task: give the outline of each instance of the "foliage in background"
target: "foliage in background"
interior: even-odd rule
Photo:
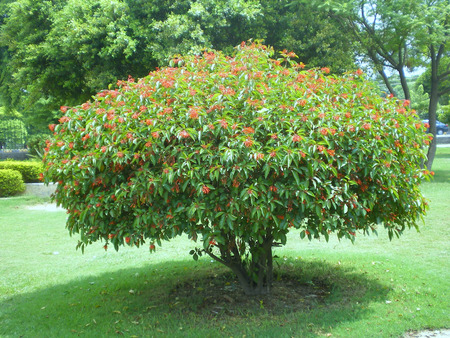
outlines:
[[[271,60],[272,50],[257,44],[241,45],[235,57],[226,57],[222,53],[206,52],[200,57],[195,56],[173,59],[173,68],[163,68],[136,82],[132,79],[118,82],[119,88],[98,93],[94,101],[72,108],[65,108],[59,124],[50,126],[54,134],[45,156],[45,182],[58,182],[56,201],[69,211],[67,226],[71,234],[80,233],[79,248],[101,239],[116,249],[123,245],[142,245],[150,240],[150,251],[154,250],[154,244],[184,234],[204,244],[190,253],[196,257],[204,253],[231,268],[248,295],[269,292],[273,277],[272,246],[285,245],[289,229],[300,229],[302,238],[328,238],[332,234],[353,240],[357,231],[373,232],[379,224],[388,229],[389,236],[400,235],[407,228],[414,227],[427,207],[417,185],[430,174],[417,166],[423,158],[422,146],[429,141],[422,125],[403,103],[391,98],[384,99],[377,95],[372,85],[364,80],[361,71],[340,77],[328,75],[329,69],[302,71],[303,65],[290,60],[296,54],[283,52],[281,59]]]
[[[6,197],[10,196],[15,195],[25,190],[25,185],[23,181],[21,173],[19,171],[11,169],[0,169],[0,197]],[[1,163],[5,163],[7,162],[0,162]]]
[[[37,132],[56,119],[54,113],[62,105],[71,105],[88,100],[95,93],[117,79],[126,79],[129,75],[142,77],[157,66],[164,63],[173,53],[190,51],[197,52],[204,47],[229,48],[257,34],[251,20],[259,13],[257,1],[234,0],[230,2],[186,1],[159,0],[145,3],[141,1],[97,0],[79,1],[75,0],[43,1],[17,0],[12,4],[1,28],[0,43],[6,56],[0,67],[11,76],[5,76],[1,85],[9,87],[2,95],[25,112],[27,123],[34,126]]]
[[[40,159],[42,159],[43,155],[45,151],[46,144],[46,140],[49,139],[50,135],[48,134],[41,133],[39,134],[35,134],[28,137],[27,142],[27,147],[31,156]]]
[[[310,2],[306,2],[294,3],[290,0],[267,0],[261,2],[263,16],[260,17],[260,26],[265,29],[264,42],[269,45],[280,51],[286,49],[293,52],[298,55],[298,60],[304,63],[307,68],[320,67],[329,67],[332,73],[342,73],[347,71],[356,69],[355,62],[355,50],[354,41],[349,38],[348,34],[343,33],[340,25],[330,18],[329,14],[325,11],[319,10]]]

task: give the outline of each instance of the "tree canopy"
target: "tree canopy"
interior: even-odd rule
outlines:
[[[305,65],[291,60],[296,54],[283,52],[280,58],[272,59],[274,50],[258,44],[242,45],[232,58],[216,51],[205,51],[202,56],[176,57],[169,68],[161,68],[138,80],[118,81],[118,88],[100,91],[93,100],[72,108],[65,107],[59,124],[50,126],[55,136],[48,142],[45,158],[44,182],[58,182],[55,198],[69,213],[67,227],[71,234],[80,233],[79,248],[101,240],[117,249],[124,245],[148,245],[152,252],[161,241],[185,234],[202,245],[192,251],[194,258],[204,253],[233,270],[247,294],[269,293],[273,276],[273,247],[285,244],[289,230],[298,229],[301,238],[328,238],[332,234],[353,240],[356,236],[386,228],[390,238],[416,225],[427,207],[419,188],[420,182],[431,174],[417,167],[424,156],[422,146],[429,142],[424,126],[408,108],[408,103],[392,98],[382,98],[359,71],[340,76],[329,75],[330,69],[301,70]]]

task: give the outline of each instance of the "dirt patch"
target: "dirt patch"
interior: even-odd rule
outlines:
[[[44,204],[40,204],[28,206],[25,208],[28,210],[33,210],[44,211],[53,212],[64,211],[64,209],[60,207],[59,207],[54,203],[46,203]]]
[[[252,296],[245,295],[236,278],[231,274],[223,274],[197,280],[187,281],[176,285],[171,292],[170,297],[173,300],[170,305],[177,308],[181,308],[185,311],[192,311],[207,316],[242,316],[263,311],[270,314],[278,314],[284,312],[293,312],[301,310],[307,310],[325,303],[326,298],[330,295],[331,287],[325,282],[317,279],[306,283],[301,283],[294,277],[287,275],[283,275],[274,282],[270,295]]]
[[[414,337],[415,338],[432,338],[430,337],[439,338],[446,338],[450,337],[450,329],[444,329],[438,330],[440,329],[436,330],[432,330],[416,331],[411,331],[406,333],[403,337],[406,338]]]

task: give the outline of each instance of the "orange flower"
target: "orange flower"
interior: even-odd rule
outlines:
[[[226,129],[228,126],[228,124],[226,120],[225,119],[221,119],[223,120],[220,120],[220,124],[222,128]]]
[[[243,129],[243,133],[246,134],[252,134],[256,131],[254,129],[250,127],[247,127]]]
[[[244,145],[247,147],[251,147],[253,144],[253,140],[251,138],[247,138],[244,142]]]
[[[328,129],[326,128],[321,128],[320,131],[321,134],[325,136],[328,134]]]
[[[292,138],[293,143],[294,142],[298,142],[302,140],[302,137],[296,134],[294,134]]]
[[[204,194],[208,194],[210,192],[210,188],[208,186],[204,185],[203,184],[202,191]]]
[[[190,136],[190,134],[184,130],[182,130],[179,135],[183,138],[189,138]]]
[[[199,116],[198,111],[197,109],[191,108],[189,112],[189,117],[193,119],[198,119]]]

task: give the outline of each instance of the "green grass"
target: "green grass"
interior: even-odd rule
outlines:
[[[27,209],[43,200],[31,197],[0,199],[0,337],[58,337],[75,336],[98,337],[118,335],[143,337],[160,336],[213,337],[219,336],[310,337],[331,335],[335,337],[397,337],[409,330],[450,327],[449,299],[449,228],[448,209],[450,205],[450,148],[438,148],[434,169],[436,176],[434,181],[426,183],[421,188],[430,201],[430,210],[418,233],[414,230],[407,231],[400,239],[388,240],[387,233],[380,231],[379,236],[359,237],[355,243],[333,240],[329,242],[300,240],[298,233],[290,234],[287,246],[276,250],[278,271],[298,279],[299,283],[325,283],[330,293],[323,301],[293,311],[288,309],[274,313],[262,303],[260,307],[239,310],[232,315],[227,314],[227,308],[217,312],[202,309],[202,291],[179,295],[173,293],[175,288],[186,283],[201,283],[215,275],[219,281],[226,270],[203,256],[197,263],[187,254],[194,244],[183,237],[165,244],[151,255],[146,248],[127,248],[118,252],[112,250],[104,251],[101,242],[88,247],[84,255],[74,249],[78,238],[70,238],[64,226],[66,215],[64,211],[50,212]]]

